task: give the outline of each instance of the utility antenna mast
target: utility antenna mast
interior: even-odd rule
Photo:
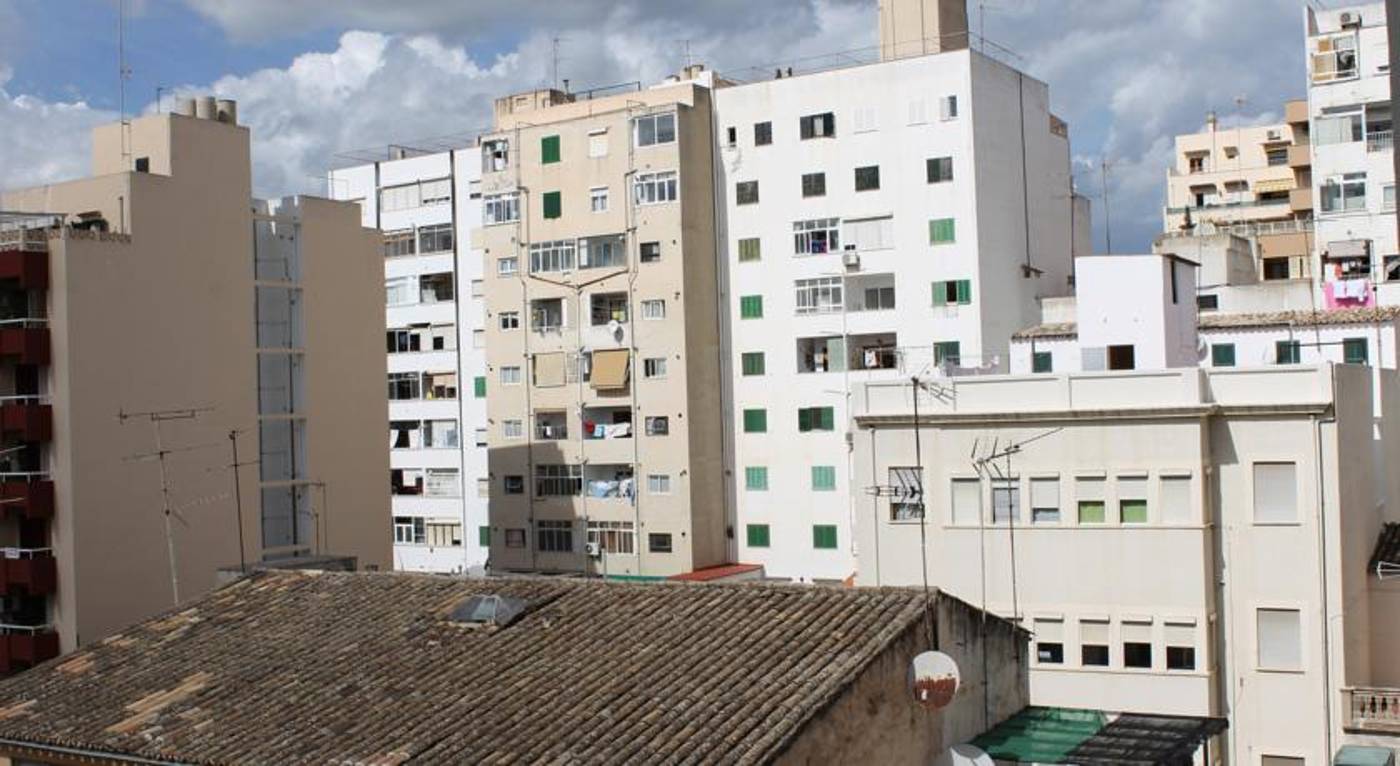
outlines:
[[[119,101],[121,146],[124,168],[128,170],[132,169],[130,140],[130,122],[127,115],[125,97],[126,84],[132,72],[126,62],[124,41],[126,9],[126,0],[118,0],[118,25],[117,29]]]
[[[552,40],[552,87],[558,89],[560,81],[559,74],[559,66],[562,58],[561,53],[561,44],[568,39],[556,36]]]

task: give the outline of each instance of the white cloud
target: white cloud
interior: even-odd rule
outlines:
[[[0,167],[5,170],[0,182],[6,188],[16,188],[68,179],[86,174],[89,164],[89,132],[93,126],[116,119],[115,113],[94,109],[82,101],[66,102],[49,102],[26,95],[11,95],[5,88],[11,77],[9,68],[0,63],[0,125],[4,125],[3,138],[0,142]]]

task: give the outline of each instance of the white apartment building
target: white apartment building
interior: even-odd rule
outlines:
[[[739,562],[762,564],[768,577],[810,581],[846,581],[865,557],[855,546],[852,516],[866,490],[852,479],[849,396],[862,383],[917,374],[949,376],[1007,371],[1009,335],[1037,311],[1037,298],[1067,293],[1073,245],[1067,126],[1050,113],[1048,86],[978,51],[963,49],[720,88],[714,93],[719,139],[716,174],[721,188],[727,360],[732,388],[733,473]]]
[[[1312,172],[1316,214],[1315,247],[1320,296],[1328,308],[1400,304],[1400,248],[1397,244],[1392,115],[1385,3],[1377,2],[1332,10],[1305,8],[1308,73],[1308,105],[1312,126]]]
[[[360,202],[364,225],[382,231],[387,302],[386,320],[391,498],[395,568],[412,571],[449,572],[480,571],[488,556],[487,433],[482,254],[471,247],[469,231],[481,221],[479,151],[474,147],[432,153],[390,146],[388,159],[332,171],[329,181],[333,197]]]

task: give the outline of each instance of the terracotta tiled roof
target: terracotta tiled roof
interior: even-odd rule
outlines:
[[[1299,326],[1319,326],[1361,324],[1373,324],[1379,322],[1393,321],[1400,316],[1400,305],[1369,308],[1339,309],[1323,311],[1295,311],[1236,313],[1201,313],[1198,319],[1198,328],[1202,330]],[[1077,336],[1077,325],[1074,321],[1042,324],[1018,331],[1012,335],[1012,340],[1024,340],[1046,338],[1072,338]]]
[[[538,578],[468,580],[392,574],[260,572],[194,604],[0,683],[0,737],[7,741],[191,763],[308,764],[616,763],[695,762],[760,763],[770,761],[896,639],[923,625],[923,596],[915,590],[672,583],[639,584]],[[528,601],[527,611],[505,627],[470,627],[446,619],[454,606],[480,593]]]
[[[709,567],[673,576],[669,579],[680,581],[695,582],[704,582],[719,581],[757,573],[761,575],[764,566],[757,564],[732,563]]]

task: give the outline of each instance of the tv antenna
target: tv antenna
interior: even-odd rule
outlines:
[[[552,87],[557,89],[560,81],[559,76],[559,69],[562,58],[561,51],[561,44],[567,42],[567,39],[556,35],[552,39]]]
[[[126,84],[133,72],[126,62],[125,51],[125,40],[126,0],[118,0],[118,22],[117,29],[119,105],[122,158],[125,169],[131,169],[130,122],[127,116],[125,96]]]

